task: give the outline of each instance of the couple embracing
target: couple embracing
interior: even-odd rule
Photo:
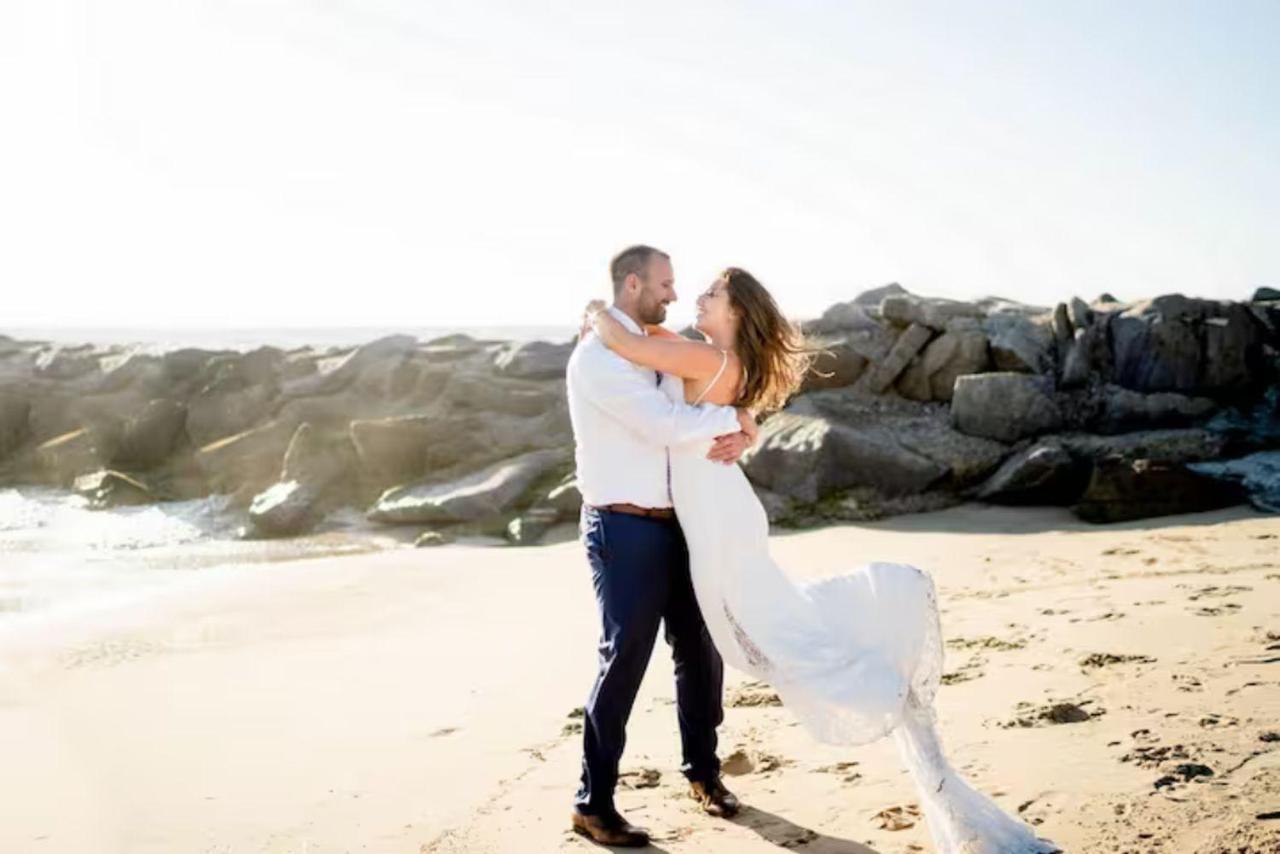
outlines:
[[[933,701],[942,673],[942,643],[934,585],[927,572],[899,562],[868,562],[815,582],[794,583],[769,556],[767,515],[736,461],[756,439],[756,417],[783,406],[810,368],[813,352],[764,287],[745,270],[729,267],[698,297],[697,342],[661,327],[676,292],[671,258],[653,247],[633,245],[611,261],[613,303],[591,302],[567,374],[579,486],[583,496],[581,528],[601,618],[598,674],[585,705],[582,774],[571,817],[574,830],[604,845],[644,846],[649,835],[620,816],[613,798],[630,712],[661,626],[672,651],[684,772],[693,798],[711,815],[731,819],[740,805],[720,780],[716,729],[722,721],[723,663],[773,685],[785,705],[815,738],[827,743],[855,746],[892,734],[917,786],[931,836],[940,852],[1043,854],[1059,850],[966,783],[946,760],[935,731]]]

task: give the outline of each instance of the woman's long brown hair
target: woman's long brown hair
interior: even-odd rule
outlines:
[[[735,404],[761,414],[780,409],[799,388],[815,357],[821,351],[811,348],[798,328],[784,317],[770,293],[749,273],[741,268],[729,267],[721,273],[731,304],[737,311],[739,321],[736,352],[741,360],[744,378],[740,394]]]

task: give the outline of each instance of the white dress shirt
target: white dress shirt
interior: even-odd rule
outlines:
[[[609,349],[597,335],[589,332],[576,346],[567,366],[567,391],[570,415],[576,443],[575,453],[578,485],[586,505],[628,503],[651,508],[671,508],[668,480],[668,447],[740,431],[735,408],[708,404],[693,406],[683,403],[683,380],[673,375],[659,373],[630,362]],[[609,312],[635,334],[645,333],[628,315],[611,306]]]

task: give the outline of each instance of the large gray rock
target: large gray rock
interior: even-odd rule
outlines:
[[[1202,428],[1144,430],[1114,435],[1098,435],[1087,433],[1063,433],[1044,437],[1044,441],[1053,441],[1061,445],[1075,458],[1090,461],[1098,461],[1111,457],[1127,460],[1148,459],[1166,462],[1184,462],[1210,460],[1221,457],[1227,447],[1227,440],[1221,435]]]
[[[897,390],[909,399],[924,401],[930,400],[951,401],[956,378],[962,375],[985,372],[990,366],[987,338],[975,320],[968,318],[958,318],[951,322],[947,330],[927,344],[923,350],[909,365],[897,382]]]
[[[36,461],[46,482],[63,487],[70,487],[77,476],[105,468],[115,452],[110,438],[89,428],[81,428],[43,442],[35,450]]]
[[[1103,523],[1123,521],[1168,515],[1201,512],[1237,504],[1244,500],[1244,491],[1236,483],[1218,481],[1193,471],[1183,464],[1147,459],[1131,460],[1108,458],[1095,464],[1088,484],[1079,502],[1072,507],[1073,513],[1085,521]]]
[[[172,454],[176,446],[185,439],[186,407],[180,402],[169,399],[154,399],[149,401],[138,411],[128,417],[122,426],[119,445],[115,458],[116,463],[137,470],[144,470],[160,465]]]
[[[236,506],[247,506],[256,495],[279,478],[282,460],[293,434],[287,425],[276,422],[268,422],[238,434],[215,441],[198,449],[194,458],[212,493],[232,494]]]
[[[368,512],[370,520],[391,524],[420,524],[477,522],[498,517],[516,508],[532,487],[566,466],[570,460],[570,454],[564,450],[537,451],[504,461],[456,480],[442,483],[427,483],[393,488],[382,495]]]
[[[976,489],[974,497],[994,503],[1023,505],[1030,504],[1067,504],[1077,499],[1085,487],[1089,476],[1090,467],[1079,462],[1058,442],[1051,439],[1037,443],[1007,458],[991,477]]]
[[[911,324],[897,339],[889,352],[884,359],[870,366],[853,386],[857,390],[874,394],[881,394],[892,384],[916,355],[932,337],[933,333],[931,329],[921,324]]]
[[[1188,298],[1178,294],[1169,294],[1138,303],[1109,317],[1115,381],[1129,388],[1142,391],[1174,391],[1188,393],[1222,393],[1250,388],[1263,377],[1265,331],[1248,308],[1243,305]]]
[[[815,357],[811,370],[805,377],[800,390],[801,394],[811,391],[833,388],[840,388],[852,385],[860,378],[867,368],[870,360],[847,340],[843,338],[828,342],[817,342],[814,346],[822,349]]]
[[[945,408],[875,397],[846,389],[809,394],[765,422],[757,444],[744,457],[743,466],[753,483],[787,499],[810,504],[844,490],[865,485],[886,496],[920,493],[940,483],[962,485],[978,481],[996,467],[1007,452],[1001,444],[962,435],[949,428]]]
[[[89,499],[91,509],[106,509],[115,507],[147,504],[155,501],[155,496],[147,485],[136,478],[121,472],[112,470],[100,470],[75,477],[71,488],[79,494]]]
[[[1001,312],[988,315],[983,319],[982,326],[988,337],[992,362],[996,370],[1035,373],[1048,373],[1054,368],[1054,335],[1051,323],[1047,323],[1042,317],[1031,317],[1017,312]]]
[[[963,433],[1008,442],[1052,431],[1062,424],[1062,415],[1053,397],[1053,384],[1050,378],[1010,372],[994,372],[961,376],[956,379],[951,406],[952,423]]]
[[[282,480],[255,495],[248,510],[251,536],[262,538],[293,536],[309,531],[320,518],[318,507],[319,494],[315,488],[294,480]]]
[[[448,381],[437,399],[438,408],[448,407],[457,412],[473,410],[525,417],[533,417],[567,406],[564,378],[554,382],[536,382],[504,379],[456,372]]]
[[[575,346],[573,341],[558,344],[545,341],[514,342],[500,352],[495,361],[496,370],[502,376],[525,379],[564,379],[569,358]]]
[[[0,391],[0,459],[4,459],[14,453],[27,437],[28,431],[28,417],[30,409],[30,403],[26,396]]]
[[[1107,337],[1107,327],[1105,323],[1094,323],[1090,325],[1077,327],[1073,341],[1068,345],[1062,360],[1060,384],[1064,387],[1080,387],[1096,376],[1109,376],[1112,370],[1110,350]]]
[[[360,476],[367,484],[385,487],[414,481],[430,473],[452,470],[473,470],[489,463],[532,450],[567,447],[572,443],[571,427],[564,406],[535,417],[510,416],[494,413],[471,412],[352,421],[350,433],[357,454]]]
[[[1187,468],[1196,473],[1224,482],[1237,485],[1247,493],[1250,503],[1256,508],[1265,512],[1280,513],[1280,451],[1265,451],[1252,454],[1242,458],[1229,460],[1188,463]]]
[[[225,386],[209,387],[190,399],[186,420],[186,431],[194,445],[201,446],[247,431],[269,417],[276,391],[266,385],[244,386],[236,384],[229,387]]]
[[[1117,433],[1155,427],[1184,426],[1205,419],[1217,409],[1217,403],[1209,398],[1188,396],[1171,392],[1161,392],[1145,394],[1114,385],[1103,385],[1100,391],[1101,410],[1091,426],[1094,431],[1102,433]]]
[[[938,298],[926,298],[904,295],[892,295],[882,299],[879,309],[881,316],[886,320],[904,326],[918,324],[939,331],[946,329],[949,321],[956,318],[979,318],[983,316],[982,310],[974,303]]]

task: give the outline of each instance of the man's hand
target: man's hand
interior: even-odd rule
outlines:
[[[737,411],[739,423],[742,428],[740,432],[717,437],[707,456],[710,460],[727,464],[736,463],[749,447],[753,445],[758,437],[759,430],[752,415],[747,410],[739,408]]]

